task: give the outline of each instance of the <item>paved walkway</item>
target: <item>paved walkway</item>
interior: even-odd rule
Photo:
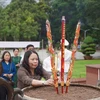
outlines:
[[[100,59],[100,50],[98,50],[93,54],[90,55],[93,56],[94,59]],[[76,59],[84,59],[84,54],[83,54],[80,52],[76,52],[76,56],[75,54]]]
[[[37,51],[39,55],[41,60],[43,61],[45,58],[49,56],[49,54],[46,49],[42,49],[42,50]],[[84,59],[84,54],[83,54],[80,52],[76,52],[75,58],[78,60],[80,60]],[[100,51],[96,51],[95,54],[90,55],[93,56],[94,59],[100,59]]]
[[[41,61],[42,61],[47,57],[50,55],[46,49],[42,49],[40,50],[36,50],[38,53]],[[78,60],[80,60],[84,59],[84,54],[83,54],[80,52],[76,52],[75,58]],[[95,54],[90,55],[93,56],[94,59],[100,59],[100,50],[99,50],[95,52]],[[24,50],[23,49],[20,53],[20,55],[23,55],[24,54]],[[11,49],[7,51],[10,51],[11,55],[13,55],[13,51]],[[3,52],[2,50],[0,56],[0,58]],[[58,50],[58,52],[59,52],[59,51]]]

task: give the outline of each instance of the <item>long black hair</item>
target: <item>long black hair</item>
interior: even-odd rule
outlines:
[[[43,70],[42,65],[40,61],[39,56],[36,51],[32,50],[28,50],[30,51],[25,52],[24,57],[22,64],[22,68],[23,67],[31,74],[30,68],[29,65],[29,58],[32,53],[36,54],[38,58],[38,66],[34,69],[34,73],[37,75],[43,76]]]
[[[4,52],[2,56],[2,60],[0,61],[5,61],[4,56],[7,52],[10,56],[9,62],[11,63],[11,55],[9,51],[4,51]]]

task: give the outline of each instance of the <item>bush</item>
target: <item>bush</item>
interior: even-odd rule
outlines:
[[[94,42],[93,38],[89,36],[87,36],[84,40],[82,45],[81,46],[81,51],[84,55],[89,56],[91,55],[89,54],[94,54],[96,51],[96,44]]]

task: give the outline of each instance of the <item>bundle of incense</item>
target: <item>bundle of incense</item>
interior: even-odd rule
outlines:
[[[66,89],[65,93],[69,92],[68,91],[68,87],[70,84],[70,80],[72,76],[72,73],[74,65],[75,58],[75,54],[77,50],[78,41],[80,33],[80,20],[77,25],[76,30],[75,36],[72,49],[71,61],[69,69],[67,78],[66,83]]]
[[[61,90],[63,94],[64,81],[64,58],[65,52],[64,54],[65,50],[65,16],[62,16],[62,34],[61,47],[61,87],[62,89]]]
[[[51,67],[54,81],[54,84],[56,89],[57,95],[58,93],[58,84],[57,71],[55,67],[55,55],[52,42],[52,37],[51,32],[50,23],[47,19],[46,22],[46,27],[47,31],[48,45],[48,49],[51,55]]]

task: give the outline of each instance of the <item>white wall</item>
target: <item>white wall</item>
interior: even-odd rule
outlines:
[[[24,48],[29,44],[35,45],[33,46],[36,48],[40,48],[40,41],[33,41],[35,42],[29,41],[0,41],[0,48]]]

